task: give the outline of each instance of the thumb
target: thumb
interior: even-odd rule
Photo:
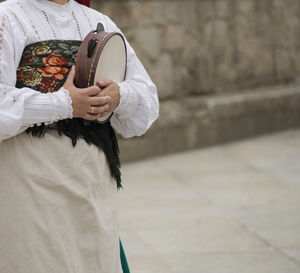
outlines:
[[[73,64],[66,80],[66,84],[69,85],[74,85],[75,71],[75,67]]]
[[[97,85],[100,87],[105,87],[113,83],[115,81],[113,81],[109,79],[102,79],[104,80],[97,81]]]

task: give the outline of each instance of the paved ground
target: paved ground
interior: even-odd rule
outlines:
[[[132,273],[300,273],[300,130],[295,130],[221,146],[203,149],[190,152],[157,158],[137,163],[123,165],[124,191],[120,191],[119,196],[121,237],[125,248]]]

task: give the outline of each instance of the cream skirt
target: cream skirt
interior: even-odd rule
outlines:
[[[40,139],[24,133],[4,141],[0,142],[0,273],[122,273],[120,258],[119,233],[117,209],[117,185],[115,181],[110,175],[109,168],[106,162],[105,155],[95,145],[89,145],[83,140],[79,140],[75,148],[72,147],[70,139],[65,136],[60,136],[53,130]]]

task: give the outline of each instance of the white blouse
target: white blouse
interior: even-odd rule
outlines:
[[[96,28],[98,21],[103,24],[105,31],[121,31],[112,20],[103,14],[85,6],[79,4],[74,0],[70,0],[66,5],[60,5],[47,0],[8,0],[0,4],[0,141],[14,136],[24,131],[29,127],[43,122],[48,124],[61,119],[72,118],[72,104],[68,91],[62,88],[56,92],[44,94],[29,88],[15,88],[16,80],[16,73],[24,47],[29,44],[39,41],[53,39],[82,40],[91,30]],[[119,83],[120,97],[120,104],[115,110],[110,122],[114,129],[125,138],[142,135],[158,117],[159,106],[156,87],[126,39],[127,49],[127,73],[125,81]]]

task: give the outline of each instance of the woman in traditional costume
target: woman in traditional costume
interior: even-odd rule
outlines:
[[[118,148],[115,131],[126,138],[142,135],[148,129],[158,116],[158,101],[156,88],[127,40],[127,72],[125,81],[117,84],[109,79],[99,82],[94,86],[79,90],[73,85],[75,71],[73,65],[82,39],[101,22],[106,32],[121,31],[107,16],[88,7],[89,3],[85,1],[81,4],[73,0],[8,0],[0,4],[0,261],[0,273],[120,273],[126,270],[126,261],[120,240],[117,213],[117,191],[122,186],[119,167]],[[113,115],[108,123],[102,124],[94,121],[112,111]]]

